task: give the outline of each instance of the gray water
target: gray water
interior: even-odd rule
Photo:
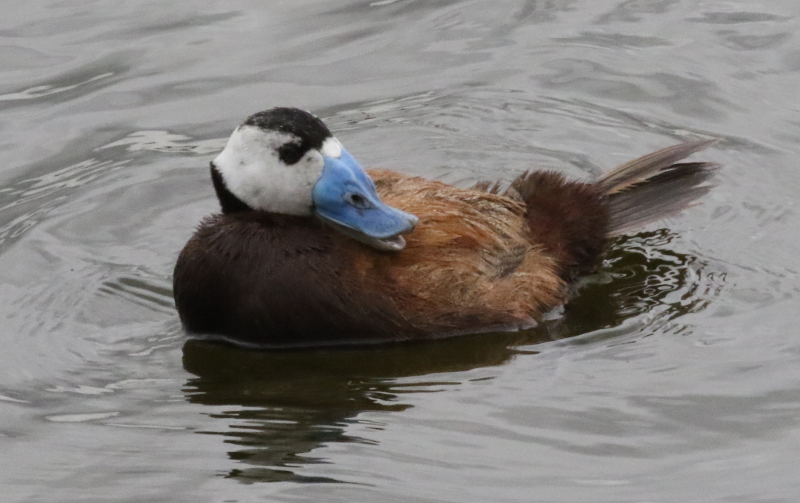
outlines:
[[[542,0],[490,2],[385,0],[276,2],[34,1],[4,5],[0,34],[0,500],[12,502],[290,502],[796,502],[800,496],[800,280],[797,147],[800,136],[800,4],[795,0]],[[171,299],[171,272],[177,254],[201,217],[218,210],[206,168],[233,128],[251,113],[277,105],[300,106],[319,114],[363,165],[388,167],[464,186],[482,179],[510,180],[528,168],[543,167],[584,179],[647,152],[692,138],[718,137],[721,142],[696,157],[726,164],[703,205],[617,242],[603,266],[561,315],[528,332],[367,349],[270,353],[248,352],[186,340]]]

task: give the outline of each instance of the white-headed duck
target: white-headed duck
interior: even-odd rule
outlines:
[[[204,219],[179,256],[174,273],[174,296],[182,323],[190,334],[252,346],[301,346],[412,340],[490,331],[523,329],[535,325],[542,314],[566,302],[573,280],[596,269],[610,238],[680,211],[710,189],[706,182],[720,166],[704,162],[678,162],[715,141],[693,141],[664,149],[625,164],[590,182],[572,181],[553,171],[532,171],[519,176],[501,193],[497,184],[485,183],[467,189],[380,169],[365,171],[316,116],[296,108],[276,108],[253,115],[234,131],[223,151],[211,162],[211,177],[223,212]]]

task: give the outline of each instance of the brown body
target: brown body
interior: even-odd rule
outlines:
[[[573,279],[596,268],[610,236],[676,212],[708,190],[699,185],[713,174],[717,166],[705,163],[674,163],[711,142],[696,142],[671,147],[626,164],[591,183],[568,181],[553,172],[536,172],[519,177],[503,195],[485,183],[473,189],[460,189],[438,182],[382,170],[369,171],[383,202],[420,217],[418,227],[406,237],[407,247],[398,253],[376,251],[310,218],[285,216],[256,211],[235,212],[207,217],[181,254],[174,275],[176,305],[189,332],[227,339],[237,343],[267,346],[334,344],[430,338],[485,331],[518,329],[534,325],[543,313],[567,301],[568,285]]]

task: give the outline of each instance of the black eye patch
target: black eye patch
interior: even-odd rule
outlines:
[[[298,162],[308,150],[308,146],[301,143],[290,142],[278,147],[277,151],[280,159],[282,161],[287,165],[291,165]]]

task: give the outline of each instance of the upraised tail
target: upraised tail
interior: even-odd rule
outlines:
[[[610,223],[606,236],[613,237],[635,229],[657,220],[676,214],[692,205],[694,201],[707,193],[713,187],[705,183],[721,168],[721,164],[706,162],[679,163],[680,160],[717,142],[717,139],[689,142],[665,148],[626,163],[600,176],[594,184],[604,196],[610,215]]]
[[[702,140],[677,145],[660,150],[619,166],[590,183],[567,180],[563,175],[548,171],[541,171],[525,173],[513,181],[505,195],[523,200],[527,206],[526,216],[533,242],[543,247],[560,265],[562,277],[568,281],[597,267],[601,261],[608,239],[677,213],[691,205],[695,200],[708,192],[711,187],[703,184],[720,168],[720,164],[704,162],[678,163],[684,158],[715,143],[718,140]],[[493,192],[498,192],[498,185],[483,184],[476,187]]]

